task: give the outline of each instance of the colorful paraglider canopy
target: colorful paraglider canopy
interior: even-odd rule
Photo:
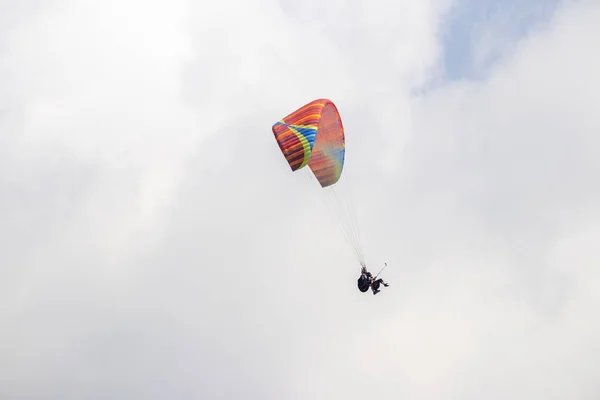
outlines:
[[[292,171],[296,171],[308,165],[323,188],[336,183],[340,178],[344,164],[345,150],[345,142],[344,131],[340,116],[336,107],[333,102],[327,99],[317,99],[305,105],[282,119],[273,125],[272,130],[279,146]]]

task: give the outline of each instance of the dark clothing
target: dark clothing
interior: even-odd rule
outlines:
[[[358,289],[363,293],[368,291],[370,287],[371,283],[371,279],[367,276],[365,274],[361,274],[360,278],[358,280]]]
[[[383,283],[383,280],[380,278],[371,283],[371,286],[374,291],[377,291],[379,288],[381,283]],[[385,283],[384,284],[385,286]]]

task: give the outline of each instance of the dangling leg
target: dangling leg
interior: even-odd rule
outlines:
[[[380,280],[375,280],[377,281],[372,282],[371,287],[374,295],[375,295],[380,291],[379,288],[380,284]]]

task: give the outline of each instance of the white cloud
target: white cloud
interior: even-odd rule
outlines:
[[[516,50],[493,70],[488,81],[472,83],[459,82],[425,97],[414,104],[412,141],[398,157],[404,176],[389,195],[380,220],[398,228],[380,247],[392,248],[394,240],[410,250],[403,259],[413,271],[403,287],[415,296],[405,301],[421,311],[404,317],[400,312],[388,332],[405,331],[417,323],[417,332],[433,332],[433,343],[442,343],[444,352],[460,348],[459,355],[423,349],[417,357],[432,361],[419,374],[450,379],[440,395],[462,398],[498,397],[595,398],[599,390],[590,358],[598,356],[596,339],[600,326],[592,317],[600,304],[594,299],[599,275],[591,268],[599,262],[590,240],[598,226],[598,160],[592,155],[600,145],[597,133],[600,121],[595,112],[600,83],[594,76],[599,60],[590,50],[597,33],[600,10],[593,2],[565,5],[550,27],[519,43]],[[439,305],[441,316],[429,311],[431,301]],[[434,326],[421,325],[419,321],[434,318]],[[421,282],[422,273],[431,278],[429,285]],[[430,379],[417,393],[429,391]],[[401,333],[389,342],[402,343]],[[574,249],[566,251],[563,242],[570,242]],[[393,206],[403,211],[391,212]]]
[[[593,2],[568,4],[548,28],[521,42],[483,82],[454,84],[414,98],[409,91],[425,82],[436,70],[440,52],[436,31],[450,4],[446,2],[297,3],[233,1],[219,4],[127,1],[54,2],[33,12],[21,5],[2,34],[1,116],[0,231],[3,247],[0,277],[0,387],[5,398],[360,398],[370,394],[383,398],[594,398],[598,393],[592,361],[597,357],[597,254],[592,247],[599,230],[597,138],[598,56],[593,52],[600,11]],[[348,159],[371,269],[388,260],[385,277],[392,285],[377,296],[359,294],[354,286],[358,267],[302,173],[291,174],[271,136],[271,124],[306,101],[323,96],[332,98],[341,109],[348,137]]]

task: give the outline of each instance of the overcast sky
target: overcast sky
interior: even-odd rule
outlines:
[[[230,0],[218,2],[174,0],[0,0],[0,398],[8,400],[125,399],[439,399],[591,400],[600,398],[600,107],[600,1],[355,0]],[[291,172],[273,138],[271,124],[307,102],[320,97],[332,98],[341,112],[347,136],[345,183],[355,204],[368,266],[375,273],[388,262],[382,277],[391,284],[376,296],[356,290],[360,267],[306,174]]]

